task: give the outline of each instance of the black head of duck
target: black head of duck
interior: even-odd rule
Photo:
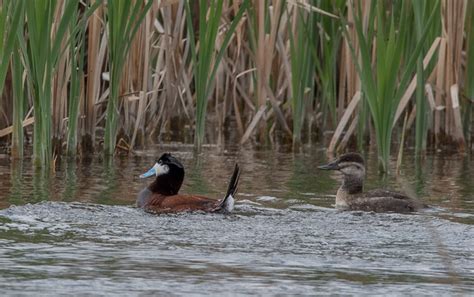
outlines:
[[[140,178],[145,178],[155,176],[155,181],[150,184],[148,188],[151,192],[169,196],[178,194],[184,179],[185,174],[184,167],[181,162],[169,153],[165,153],[158,159],[156,161],[153,167],[149,169],[146,173],[140,175]]]
[[[425,206],[416,200],[409,197],[403,193],[382,189],[377,189],[366,192],[363,191],[363,187],[366,171],[364,159],[359,153],[345,153],[330,163],[317,167],[323,170],[336,170],[343,174],[343,180],[342,184],[338,190],[336,196],[336,207],[341,209],[370,211],[381,212],[413,212]]]
[[[193,211],[220,212],[229,212],[233,210],[234,204],[234,196],[237,189],[240,173],[240,169],[236,163],[227,192],[223,199],[216,200],[197,195],[184,195],[178,193],[184,180],[185,172],[184,167],[180,161],[169,153],[164,153],[148,171],[139,177],[142,178],[155,177],[155,180],[139,193],[137,199],[137,206],[144,209],[149,212],[158,213]]]

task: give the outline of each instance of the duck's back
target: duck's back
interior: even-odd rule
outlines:
[[[401,193],[387,190],[378,189],[363,193],[359,195],[354,196],[349,204],[349,209],[354,210],[358,210],[380,212],[413,212],[425,206],[423,204]]]
[[[142,206],[146,211],[156,213],[171,213],[175,212],[196,211],[212,211],[219,206],[219,201],[209,198],[203,196],[191,195],[175,195],[167,196],[159,194],[153,194],[148,197],[146,204]]]

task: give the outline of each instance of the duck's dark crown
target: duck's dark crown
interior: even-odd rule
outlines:
[[[358,153],[346,153],[338,158],[337,162],[339,163],[350,162],[358,163],[364,166],[365,166],[364,158]]]
[[[156,162],[160,164],[173,165],[184,170],[184,167],[180,161],[169,153],[163,153],[161,157],[156,160]]]

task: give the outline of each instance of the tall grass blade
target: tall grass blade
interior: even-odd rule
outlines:
[[[17,34],[21,27],[23,22],[23,17],[25,1],[3,1],[0,10],[0,95],[2,94],[6,75],[7,74],[9,62]]]
[[[33,143],[34,161],[37,166],[47,166],[51,164],[52,153],[52,139],[51,135],[52,125],[52,83],[58,61],[65,49],[62,45],[68,28],[73,20],[73,15],[78,8],[79,0],[74,0],[62,2],[63,6],[59,7],[57,1],[51,0],[43,0],[41,1],[31,1],[26,7],[26,30],[28,39],[19,38],[20,47],[22,51],[23,61],[28,74],[28,85],[33,101],[35,119],[34,128],[34,139]],[[57,9],[62,9],[61,17],[59,21],[55,19],[55,13]]]
[[[415,148],[417,152],[421,152],[425,151],[426,147],[426,128],[427,114],[426,101],[424,97],[424,86],[423,63],[423,57],[424,56],[420,55],[417,60],[417,65],[416,72],[417,76],[416,95],[416,143]],[[412,2],[414,12],[416,37],[417,39],[421,38],[423,28],[424,14],[426,5],[426,1],[421,0]],[[403,143],[400,145],[403,146]]]
[[[24,82],[23,78],[24,68],[21,59],[21,54],[18,48],[18,43],[17,45],[17,49],[13,51],[11,68],[12,72],[13,96],[13,124],[12,143],[12,147],[11,154],[13,158],[18,159],[23,158],[24,146],[23,122],[25,101]]]
[[[428,29],[433,21],[438,3],[434,7],[428,19],[414,50],[403,60],[401,56],[405,42],[409,33],[408,20],[410,13],[407,2],[395,3],[400,6],[393,10],[400,11],[398,16],[393,11],[387,16],[384,2],[375,2],[371,3],[370,15],[375,14],[373,21],[368,23],[368,33],[364,33],[362,20],[360,15],[360,6],[356,8],[359,12],[355,17],[355,25],[360,48],[361,59],[359,62],[353,44],[355,43],[349,37],[346,30],[345,33],[351,47],[351,52],[359,74],[364,95],[369,107],[375,130],[380,171],[388,172],[388,162],[390,151],[392,132],[392,127],[396,110],[400,99],[405,91],[426,39]],[[372,58],[372,44],[375,44],[375,73],[373,73]],[[374,36],[375,43],[370,38],[370,32],[375,31],[375,25],[377,29]]]
[[[84,69],[85,51],[86,22],[88,15],[84,14],[81,20],[79,17],[79,11],[75,10],[72,17],[73,21],[70,25],[69,30],[70,30],[69,51],[70,56],[71,78],[69,85],[68,116],[67,147],[67,152],[68,156],[73,156],[77,153],[78,130],[77,128],[79,116],[79,106],[81,95],[81,82],[83,78]]]
[[[225,33],[222,43],[216,54],[216,42],[219,31],[219,27],[222,14],[223,1],[213,0],[209,1],[205,0],[199,0],[199,33],[198,37],[199,43],[199,50],[196,49],[196,37],[193,25],[191,12],[190,1],[186,1],[186,16],[188,33],[194,70],[194,80],[196,95],[196,114],[195,137],[195,145],[199,150],[204,142],[205,132],[205,123],[208,101],[215,85],[215,76],[221,60],[226,50],[232,36],[236,28],[249,4],[249,0],[244,0]]]
[[[428,107],[427,99],[425,97],[425,78],[423,62],[423,57],[426,53],[427,45],[423,46],[422,54],[417,59],[416,77],[417,81],[416,86],[416,121],[415,148],[418,153],[422,153],[426,151],[428,127],[428,121],[430,114],[430,110]],[[415,34],[416,40],[420,40],[423,37],[422,34],[431,11],[439,4],[433,1],[420,0],[422,1],[412,1],[414,14]],[[428,31],[428,43],[435,39],[437,35],[439,35],[439,23],[434,23],[430,27],[432,29]],[[405,51],[410,51],[413,49],[407,46]],[[428,72],[429,73],[432,67],[429,67]]]
[[[12,2],[5,3],[0,16],[0,27],[1,32],[0,43],[3,43],[0,50],[1,61],[0,70],[0,95],[4,86],[4,82],[8,64],[8,60],[12,55],[11,65],[13,92],[13,116],[12,147],[11,154],[14,159],[23,158],[23,120],[25,100],[24,101],[23,76],[24,69],[21,61],[21,57],[18,48],[18,37],[21,33],[20,26],[24,21],[24,6],[23,1],[18,1],[13,4]],[[9,24],[5,22],[7,16],[2,13],[10,13],[13,9],[13,16]],[[12,44],[15,44],[14,49],[12,48]],[[7,32],[7,36],[3,35]],[[13,55],[10,54],[13,50]]]
[[[301,143],[301,132],[303,124],[307,99],[313,97],[314,83],[314,77],[315,67],[311,53],[311,46],[314,42],[315,30],[315,12],[307,14],[304,10],[293,6],[296,25],[289,21],[290,29],[294,26],[295,30],[289,34],[290,46],[290,58],[292,74],[291,76],[292,96],[291,102],[293,122],[293,144],[297,145]]]
[[[133,39],[145,16],[153,3],[153,0],[149,0],[144,3],[141,1],[107,1],[107,19],[109,39],[109,59],[110,81],[110,94],[107,106],[107,113],[104,140],[104,154],[111,155],[114,153],[117,139],[119,111],[119,89],[123,71],[129,49]]]
[[[337,118],[336,111],[338,92],[338,70],[340,66],[338,64],[341,54],[340,50],[342,38],[341,21],[330,18],[324,15],[316,14],[315,24],[316,28],[313,33],[307,31],[308,39],[316,35],[317,39],[310,43],[312,46],[312,54],[316,69],[316,78],[318,86],[317,96],[321,103],[320,109],[322,113],[322,130],[328,129],[329,118],[332,122],[332,126],[335,126]],[[329,11],[333,13],[339,13],[344,11],[346,1],[342,0],[336,1],[326,0],[314,1],[314,4],[325,11]]]

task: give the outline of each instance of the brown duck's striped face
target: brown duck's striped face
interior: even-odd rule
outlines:
[[[365,166],[363,157],[357,153],[348,153],[341,156],[337,159],[325,165],[318,166],[319,169],[326,170],[337,170],[344,174],[345,176],[357,178],[359,179],[365,177]]]

